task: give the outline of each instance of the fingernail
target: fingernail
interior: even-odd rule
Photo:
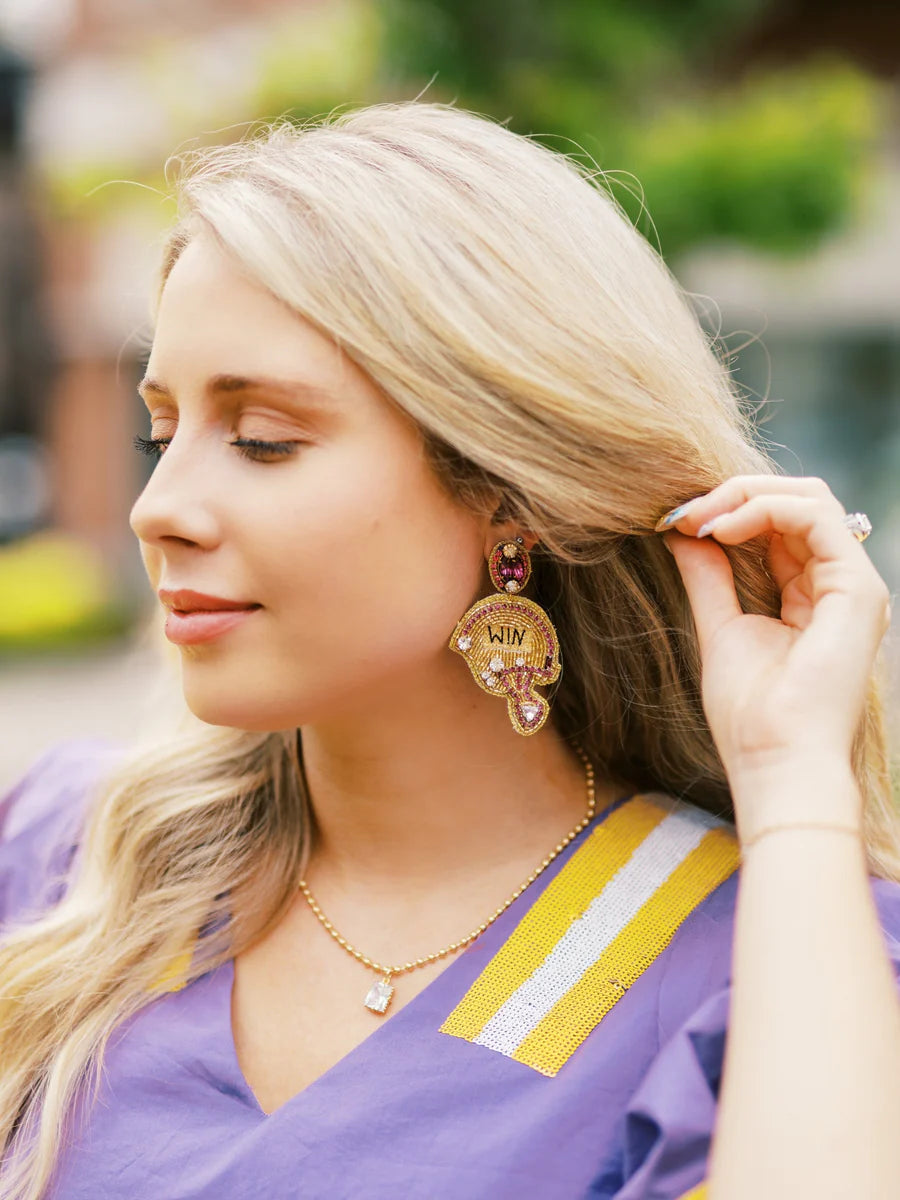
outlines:
[[[697,530],[696,537],[698,538],[703,537],[709,534],[719,517],[715,517],[705,523]]]
[[[665,547],[674,558],[674,551],[670,543],[669,539],[663,537],[662,542]]]
[[[691,502],[687,502],[671,510],[662,517],[661,517],[653,529],[658,532],[666,528],[678,520],[685,513]]]

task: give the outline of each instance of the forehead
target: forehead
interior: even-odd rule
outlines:
[[[336,397],[324,387],[302,379],[283,379],[271,376],[247,376],[219,373],[209,378],[204,387],[204,394],[209,399],[243,395],[255,392],[262,392],[286,401],[294,400],[324,404],[332,403]],[[146,402],[155,397],[174,399],[176,394],[163,379],[153,378],[149,370],[137,386],[138,392]]]
[[[365,386],[366,376],[343,353],[337,343],[240,269],[239,265],[208,236],[189,243],[172,268],[162,291],[146,374],[137,389],[146,402],[150,397],[171,399],[178,390],[197,389],[209,398],[226,399],[257,390],[289,400],[300,395],[311,402],[329,397],[335,386]]]

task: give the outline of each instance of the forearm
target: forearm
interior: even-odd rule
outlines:
[[[739,884],[733,946],[733,983],[725,1063],[708,1178],[710,1200],[844,1200],[895,1200],[900,1194],[900,1001],[870,887],[861,839],[837,831],[779,830],[746,847]],[[750,809],[761,799],[768,813],[762,822],[816,819],[851,822],[859,801],[850,765],[824,759],[812,765],[800,762],[755,778],[732,781],[733,789],[754,788]]]

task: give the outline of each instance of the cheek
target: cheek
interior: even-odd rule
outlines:
[[[267,539],[279,577],[277,592],[287,600],[294,648],[302,646],[308,663],[325,656],[335,670],[398,668],[443,650],[461,613],[480,592],[483,573],[482,532],[478,519],[445,496],[427,470],[416,462],[409,472],[360,470],[335,486],[336,475],[312,491],[317,502],[282,509],[282,539],[273,538],[271,525]]]

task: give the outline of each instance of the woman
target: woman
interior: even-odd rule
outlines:
[[[4,1197],[616,1197],[888,1197],[900,1186],[894,1131],[900,1121],[900,859],[874,662],[889,621],[888,593],[842,507],[821,480],[777,475],[685,298],[661,261],[580,166],[490,121],[438,103],[367,107],[298,129],[281,122],[236,145],[199,151],[180,178],[181,215],[164,248],[152,349],[142,387],[157,465],[130,518],[179,663],[188,716],[165,742],[139,749],[79,742],[52,749],[8,797],[3,866],[8,914],[0,965]]]

